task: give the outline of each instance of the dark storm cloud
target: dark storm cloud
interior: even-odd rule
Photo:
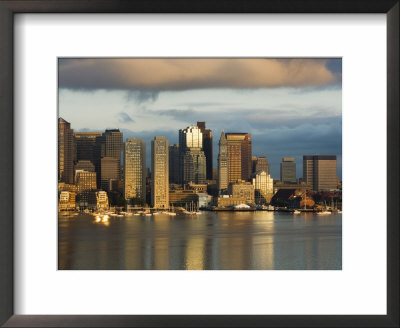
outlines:
[[[327,67],[327,59],[291,59],[233,58],[227,59],[221,58],[199,59],[120,59],[103,58],[99,59],[59,59],[59,87],[68,89],[83,90],[103,89],[108,90],[133,90],[157,92],[169,90],[186,90],[210,88],[230,88],[239,89],[281,87],[305,87],[329,85],[335,82],[335,76]]]

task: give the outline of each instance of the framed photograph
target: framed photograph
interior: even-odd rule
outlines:
[[[85,4],[65,1],[0,1],[1,39],[1,139],[4,155],[0,157],[2,217],[1,221],[0,323],[6,327],[53,326],[95,327],[102,326],[264,326],[268,327],[331,326],[398,326],[398,226],[399,152],[398,53],[399,1],[307,2],[289,0],[284,2],[196,4],[147,2],[93,1]]]

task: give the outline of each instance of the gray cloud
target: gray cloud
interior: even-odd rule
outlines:
[[[184,90],[208,88],[231,88],[240,89],[278,87],[284,86],[293,87],[308,87],[328,85],[336,82],[335,74],[328,69],[326,59],[277,59],[247,58],[174,59],[153,59],[149,58],[135,59],[121,59],[100,58],[96,59],[59,59],[59,87],[68,89],[85,90],[101,89],[110,90],[135,90],[155,92],[169,90]]]
[[[121,123],[127,123],[134,122],[134,121],[128,114],[124,112],[121,112],[117,114],[118,120]]]
[[[157,100],[159,93],[158,91],[152,91],[132,90],[128,90],[126,94],[126,100],[130,102],[130,101],[134,101],[137,104],[141,104],[147,102],[154,102]]]

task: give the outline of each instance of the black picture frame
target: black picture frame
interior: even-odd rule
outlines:
[[[2,211],[0,219],[0,324],[6,327],[137,327],[164,326],[187,327],[210,326],[255,327],[399,327],[399,173],[399,7],[399,0],[273,0],[269,1],[245,0],[198,1],[172,0],[168,1],[162,0],[62,0],[58,1],[50,0],[0,0],[0,150],[0,207]],[[387,17],[387,315],[325,315],[296,315],[288,316],[272,315],[230,316],[220,315],[206,316],[170,315],[166,316],[144,315],[94,315],[14,315],[13,229],[13,195],[14,155],[13,135],[19,131],[14,130],[13,95],[13,16],[18,13],[384,13]]]

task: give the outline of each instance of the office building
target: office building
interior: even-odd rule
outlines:
[[[139,138],[129,138],[125,140],[124,149],[124,198],[129,199],[136,198],[145,201],[146,193],[146,147],[144,142]]]
[[[89,197],[91,192],[96,190],[96,173],[82,170],[77,170],[75,173],[75,182],[77,194],[76,200],[77,204],[80,208],[87,208],[89,203]]]
[[[183,156],[183,183],[186,184],[192,182],[198,184],[206,184],[206,158],[203,151],[198,148],[191,148],[186,150]]]
[[[219,142],[218,166],[218,191],[225,190],[228,188],[229,180],[228,162],[229,162],[228,154],[227,139],[226,139],[224,131],[222,131],[221,134]]]
[[[203,149],[206,159],[206,179],[209,180],[213,180],[213,141],[212,132],[210,129],[206,129],[206,123],[204,122],[197,122],[197,127],[199,127],[202,133],[203,139]]]
[[[181,182],[180,178],[179,177],[179,147],[178,143],[173,145],[169,146],[169,183],[172,184],[180,184]]]
[[[250,179],[252,171],[252,144],[251,135],[247,133],[226,133],[227,144],[228,154],[228,175],[229,183],[232,183],[236,181],[241,179],[247,181]]]
[[[101,132],[75,132],[74,137],[75,137],[76,153],[76,161],[85,160],[91,161],[94,164],[96,157],[96,138],[101,136]]]
[[[75,165],[74,170],[77,171],[82,170],[90,172],[95,172],[95,167],[91,160],[79,160]]]
[[[114,157],[102,157],[101,160],[101,174],[100,183],[101,189],[107,191],[107,192],[116,191],[120,190],[120,164],[120,160]]]
[[[274,189],[273,180],[265,171],[259,171],[253,174],[253,184],[255,191],[255,200],[256,204],[263,204],[270,203],[272,197],[274,193]]]
[[[285,183],[295,183],[297,182],[296,175],[296,164],[293,157],[284,157],[283,159],[282,157],[282,161],[280,164],[280,180]]]
[[[203,150],[203,136],[199,127],[191,125],[185,129],[179,130],[179,168],[182,185],[191,182],[202,184],[206,182],[206,158]]]
[[[165,137],[161,136],[156,136],[151,142],[151,160],[152,168],[151,166],[152,177],[151,200],[152,206],[155,208],[163,208],[165,209],[169,207],[169,171],[168,146],[168,142]]]
[[[310,185],[314,191],[331,190],[337,189],[337,162],[336,155],[303,155],[303,181]]]
[[[74,180],[74,156],[75,158],[73,131],[70,126],[70,123],[66,121],[61,116],[58,120],[58,182],[64,182],[68,184],[73,184]]]
[[[268,174],[270,174],[269,168],[269,164],[267,159],[265,156],[255,157],[257,156],[252,156],[252,173],[255,173],[259,171],[264,171]]]

